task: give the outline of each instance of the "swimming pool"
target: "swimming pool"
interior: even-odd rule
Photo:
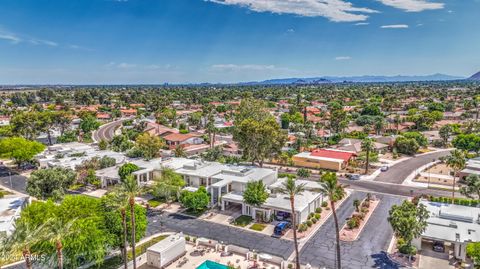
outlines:
[[[204,262],[195,269],[228,269],[228,266],[221,264],[208,260],[207,260]]]

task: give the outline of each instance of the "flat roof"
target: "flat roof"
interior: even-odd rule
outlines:
[[[421,200],[420,203],[426,206],[427,210],[430,212],[430,216],[427,221],[428,225],[422,236],[433,239],[454,242],[467,242],[471,241],[476,242],[480,241],[480,226],[479,222],[480,218],[480,208],[451,204],[447,204],[435,202],[431,202],[426,200]]]
[[[178,234],[173,234],[169,236],[155,244],[149,247],[147,250],[159,253],[161,253],[182,242],[185,244],[185,240],[183,234],[181,233],[176,233]]]
[[[318,181],[305,180],[299,179],[295,179],[295,182],[297,186],[301,184],[304,184],[305,189],[312,191],[318,190],[320,187],[320,185]],[[267,187],[270,189],[273,190],[280,188],[284,185],[282,185],[287,179],[285,176],[284,178],[280,178],[274,183]]]

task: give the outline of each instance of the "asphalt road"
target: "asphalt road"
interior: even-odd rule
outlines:
[[[350,268],[354,269],[363,268],[380,268],[376,257],[383,251],[387,251],[393,232],[387,220],[388,212],[392,205],[401,203],[403,198],[386,195],[382,195],[376,194],[377,198],[382,199],[357,240],[352,242],[345,242],[341,241],[341,252],[342,268]],[[305,264],[308,263],[315,267],[335,268],[336,259],[334,218],[330,217],[310,240],[304,246],[300,254],[301,263]],[[355,192],[343,202],[341,206],[337,211],[339,222],[341,228],[354,211],[353,202],[356,198],[360,200],[366,197],[366,193],[362,192]]]
[[[109,141],[113,140],[114,134],[116,129],[122,125],[122,122],[126,119],[122,119],[108,123],[105,124],[99,127],[99,129],[94,132],[92,136],[93,136],[94,141],[99,142],[102,140]]]
[[[389,168],[389,170],[378,175],[374,180],[376,181],[389,183],[402,184],[405,179],[414,171],[419,168],[439,158],[445,156],[447,156],[451,153],[448,151],[443,151],[441,152],[437,152],[414,157],[396,164]]]
[[[27,194],[26,191],[26,185],[27,177],[21,175],[17,173],[12,171],[6,167],[0,165],[0,185],[12,189],[21,193]],[[9,173],[9,172],[11,172],[11,177]]]

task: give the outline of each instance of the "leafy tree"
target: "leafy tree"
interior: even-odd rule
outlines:
[[[253,206],[259,207],[264,204],[267,199],[269,195],[263,182],[264,181],[258,180],[260,181],[252,181],[247,183],[246,188],[243,194],[243,199],[246,204]]]
[[[257,121],[253,119],[246,119],[240,123],[240,125],[236,126],[237,130],[233,138],[237,141],[245,159],[253,162],[251,163],[258,162],[262,167],[265,160],[266,159],[274,157],[279,154],[286,141],[287,136],[280,128],[274,118],[270,117],[261,121]]]
[[[123,135],[117,135],[113,137],[111,143],[110,141],[110,146],[113,151],[120,152],[124,152],[134,147],[134,143],[131,141],[129,139],[127,135],[121,134]]]
[[[332,103],[329,107],[330,111],[330,116],[329,120],[330,130],[335,134],[337,134],[343,131],[347,126],[348,125],[347,114],[343,109],[343,107],[338,104],[339,105],[332,105]]]
[[[146,160],[149,160],[157,156],[157,155],[160,150],[164,145],[164,141],[159,137],[150,135],[149,133],[144,133],[140,135],[139,135],[136,140],[136,147],[142,152],[143,156]]]
[[[297,225],[296,220],[297,222],[295,207],[295,196],[301,195],[305,190],[305,184],[296,184],[295,180],[291,177],[287,177],[286,181],[282,182],[282,186],[278,189],[276,191],[282,194],[287,195],[290,201],[291,215],[292,222],[295,252],[295,258],[296,268],[301,268],[300,266],[298,245],[297,232]]]
[[[419,146],[422,147],[426,147],[428,144],[428,140],[422,133],[416,132],[406,132],[401,135],[404,137],[410,139],[415,139]]]
[[[14,134],[18,135],[30,140],[34,140],[40,133],[44,129],[42,120],[39,113],[35,111],[29,111],[25,112],[21,112],[14,115],[10,121],[10,125],[14,126],[12,130]]]
[[[58,269],[63,269],[64,262],[63,253],[63,246],[68,236],[72,235],[76,235],[76,230],[73,229],[73,226],[75,219],[67,221],[57,218],[53,218],[48,220],[46,224],[45,229],[42,234],[42,239],[54,245],[56,250],[57,256],[57,265]]]
[[[106,150],[108,146],[108,142],[102,139],[99,143],[98,146],[100,150]]]
[[[184,148],[180,145],[179,145],[175,148],[174,153],[175,157],[187,157],[187,154]]]
[[[55,167],[57,168],[51,168],[39,170],[32,172],[31,176],[27,181],[27,185],[26,189],[29,195],[36,197],[36,198],[45,200],[51,198],[58,200],[62,198],[65,194],[68,188],[74,183],[76,178],[76,174],[73,170],[65,168]]]
[[[396,139],[395,143],[395,147],[398,152],[401,153],[409,155],[413,155],[418,151],[420,147],[415,139],[411,138],[408,138],[401,136]]]
[[[448,143],[448,141],[451,136],[453,132],[453,128],[452,125],[448,124],[443,126],[439,129],[439,135],[442,139],[443,143],[443,145],[447,145]]]
[[[205,209],[208,205],[209,201],[210,201],[209,196],[205,188],[206,187],[201,186],[197,191],[193,192],[188,191],[184,191],[182,192],[180,200],[181,200],[183,206],[189,210],[196,213],[205,210]]]
[[[321,178],[320,185],[320,192],[324,195],[329,197],[330,205],[334,219],[336,234],[336,245],[337,269],[341,269],[341,258],[340,243],[339,234],[340,230],[339,228],[338,219],[335,206],[335,202],[339,201],[345,197],[345,193],[344,186],[338,183],[337,175],[332,172],[328,172],[323,174]]]
[[[466,162],[465,152],[459,150],[455,150],[451,152],[449,156],[447,156],[445,163],[446,163],[448,167],[452,168],[453,172],[452,196],[452,203],[454,202],[455,192],[455,184],[456,184],[455,180],[457,176],[458,172],[465,168]]]
[[[475,199],[480,199],[480,176],[475,174],[471,174],[465,178],[465,182],[466,182],[465,186],[461,187],[460,192],[463,195],[467,196],[468,198]]]
[[[480,242],[470,242],[472,243],[468,243],[467,246],[466,250],[467,254],[473,261],[475,265],[478,265],[480,262]]]
[[[101,124],[97,120],[94,116],[90,114],[85,114],[81,119],[81,121],[79,127],[84,133],[89,133],[99,128]]]
[[[180,199],[181,189],[185,186],[185,182],[182,176],[174,171],[173,169],[167,168],[163,168],[160,175],[160,178],[156,178],[154,186],[152,188],[152,193],[155,197],[164,199],[168,202]]]
[[[118,173],[121,179],[123,180],[125,179],[134,172],[139,170],[140,169],[136,164],[130,163],[125,163],[119,168]]]
[[[235,126],[240,125],[243,121],[248,119],[259,122],[266,118],[270,117],[266,104],[263,100],[249,97],[242,100],[237,110],[235,117]]]
[[[57,143],[65,143],[76,142],[78,139],[78,134],[76,130],[69,130],[71,131],[66,131],[61,135],[58,137],[57,138]]]
[[[470,134],[461,134],[454,138],[452,142],[453,146],[457,148],[458,149],[468,151],[473,151],[477,153],[480,152],[480,135],[472,133]]]
[[[383,115],[380,108],[377,104],[368,104],[362,109],[361,113],[362,115],[379,116]]]
[[[3,157],[12,159],[19,165],[24,162],[31,161],[34,157],[36,155],[40,153],[45,149],[44,145],[40,143],[35,141],[31,141],[21,137],[12,137],[8,138],[0,139],[0,156]]]
[[[405,201],[400,205],[393,205],[389,212],[388,220],[393,229],[396,236],[404,240],[407,247],[407,249],[411,249],[411,241],[416,238],[420,236],[425,230],[427,226],[427,221],[429,217],[429,212],[423,204],[416,205],[409,201]]]
[[[375,150],[374,143],[373,139],[367,138],[366,138],[362,141],[361,146],[363,152],[364,150],[366,159],[365,165],[366,163],[365,170],[365,174],[368,174],[369,170],[370,158],[370,153]]]
[[[299,168],[297,171],[297,176],[301,178],[309,178],[311,175],[311,171],[308,169],[303,168]]]

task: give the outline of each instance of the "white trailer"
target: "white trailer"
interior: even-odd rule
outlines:
[[[182,233],[178,233],[169,236],[163,240],[152,246],[147,249],[147,265],[158,268],[164,268],[169,265],[180,257],[186,253],[186,242],[184,237]]]

